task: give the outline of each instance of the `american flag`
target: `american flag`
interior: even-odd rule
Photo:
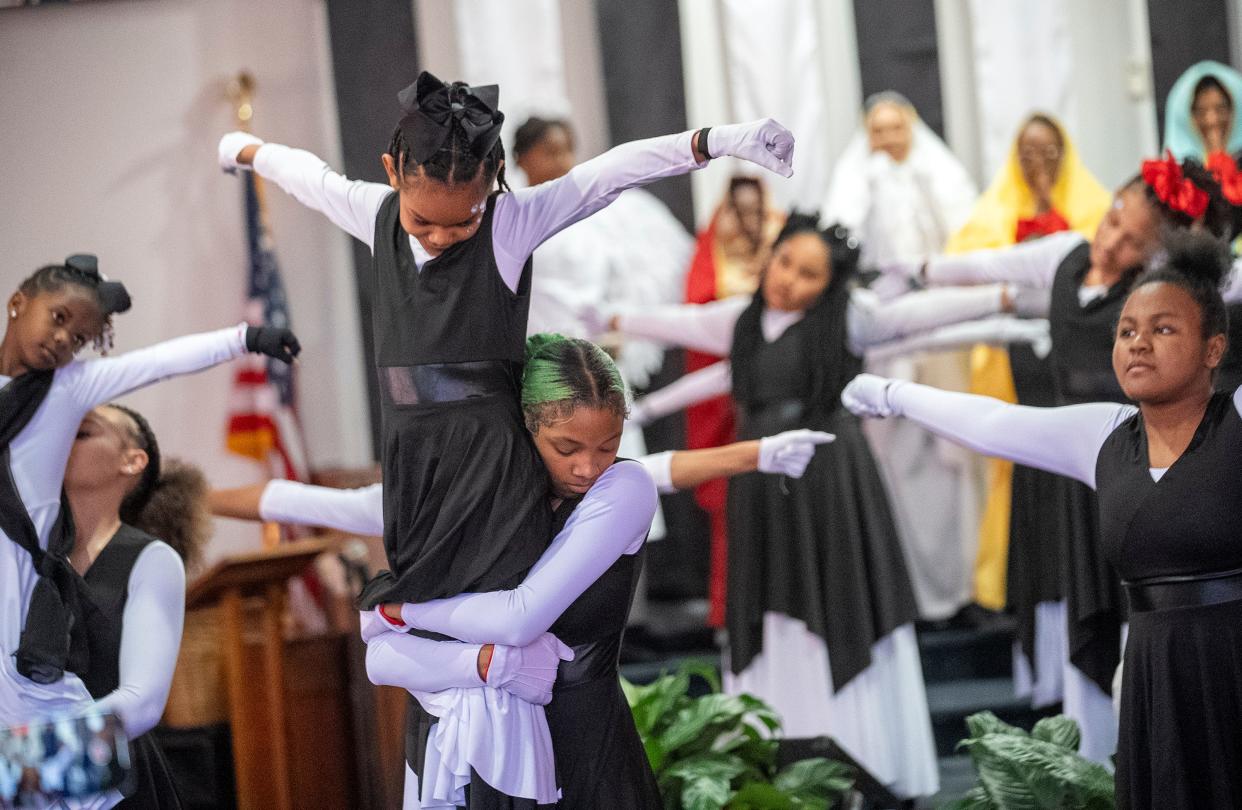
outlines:
[[[295,367],[265,356],[250,354],[238,362],[231,399],[227,438],[228,450],[267,464],[273,477],[305,481],[309,478],[302,431],[297,415],[294,379]],[[290,328],[288,305],[284,287],[265,221],[262,181],[252,171],[243,174],[250,271],[245,319],[250,325]]]

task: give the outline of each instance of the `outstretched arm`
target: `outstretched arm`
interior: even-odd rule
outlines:
[[[200,371],[246,354],[246,323],[224,329],[181,337],[116,356],[89,360],[69,365],[60,373],[72,376],[70,381],[75,397],[83,410],[88,410],[137,389],[173,376]]]
[[[142,550],[130,573],[119,654],[119,686],[97,702],[100,712],[114,712],[120,717],[128,735],[132,738],[148,731],[157,724],[165,708],[177,659],[183,627],[185,595],[185,572],[180,558],[172,548],[160,541],[149,545]]]
[[[1023,319],[1010,316],[996,316],[955,324],[912,335],[908,337],[868,347],[866,351],[868,360],[883,360],[922,351],[941,351],[967,348],[977,344],[1003,346],[1012,343],[1026,343],[1032,346],[1037,356],[1045,358],[1051,347],[1051,341],[1048,321],[1043,319]]]
[[[592,159],[579,164],[561,178],[498,197],[493,223],[493,243],[500,273],[512,290],[523,265],[538,245],[566,227],[609,205],[622,191],[705,166],[709,157],[733,156],[744,159],[788,177],[792,174],[793,137],[783,126],[769,118],[752,123],[711,127],[705,144],[698,144],[699,130],[623,143]]]
[[[642,426],[701,402],[729,393],[732,387],[730,361],[721,361],[688,374],[635,402],[631,408],[630,421]]]
[[[920,384],[861,374],[845,387],[841,399],[847,408],[857,415],[877,417],[903,416],[937,434],[981,454],[998,457],[1076,479],[1091,487],[1095,486],[1095,466],[1100,447],[1112,430],[1136,412],[1135,407],[1110,403],[1094,403],[1053,408],[1041,408],[1013,405],[988,397],[942,390]]]
[[[1033,240],[1012,247],[933,257],[924,266],[924,281],[930,285],[941,286],[1009,282],[1027,287],[1050,288],[1058,267],[1063,259],[1084,241],[1081,235],[1073,232],[1064,232]]]
[[[349,179],[334,171],[317,156],[307,151],[276,144],[267,144],[248,133],[234,132],[224,136],[219,143],[218,156],[221,167],[227,171],[252,166],[259,175],[276,183],[280,188],[311,209],[321,212],[334,224],[372,248],[377,211],[382,202],[394,190],[383,184]]]
[[[402,607],[401,616],[407,625],[478,643],[489,641],[514,646],[526,646],[547,631],[564,610],[625,553],[637,553],[647,535],[658,499],[650,476],[638,463],[616,462],[597,480],[522,584],[512,590],[462,595]]]
[[[846,313],[848,337],[852,351],[860,355],[871,347],[943,326],[995,315],[1008,310],[1013,305],[1008,292],[1002,284],[911,292],[884,302],[868,290],[854,290]]]
[[[580,314],[593,330],[602,334],[608,331],[616,331],[628,337],[641,338],[723,357],[729,355],[735,324],[752,300],[750,296],[741,295],[702,304],[677,304],[637,307],[624,307],[610,312],[589,308]]]
[[[694,450],[666,451],[639,459],[652,475],[660,492],[665,494],[691,488],[708,481],[757,471],[767,473],[783,474],[795,478],[800,478],[819,445],[829,443],[836,438],[833,434],[802,429],[789,431],[756,440],[736,442],[719,447]]]

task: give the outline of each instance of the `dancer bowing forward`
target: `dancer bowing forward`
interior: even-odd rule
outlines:
[[[1125,300],[1115,332],[1111,361],[1117,381],[1133,405],[1098,402],[1052,408],[1032,408],[863,374],[846,387],[841,400],[856,414],[880,417],[903,416],[977,451],[1074,477],[1098,492],[1101,551],[1124,579],[1131,609],[1122,699],[1116,778],[1118,807],[1175,809],[1242,806],[1242,741],[1236,729],[1242,710],[1242,542],[1235,510],[1242,499],[1242,391],[1213,393],[1213,376],[1226,350],[1226,308],[1217,286],[1229,267],[1222,245],[1207,235],[1186,233],[1169,237],[1167,264],[1140,277]]]

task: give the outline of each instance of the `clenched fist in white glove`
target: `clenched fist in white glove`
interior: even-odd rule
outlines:
[[[872,374],[864,373],[855,377],[842,391],[841,400],[844,406],[853,414],[866,417],[886,418],[895,414],[896,410],[890,400],[891,390],[901,382]]]
[[[835,435],[830,433],[800,429],[785,432],[760,439],[759,448],[758,471],[766,473],[780,473],[795,479],[801,477],[814,454],[817,446],[835,441]]]
[[[264,144],[263,140],[249,133],[241,131],[236,131],[225,134],[220,140],[218,146],[218,162],[222,170],[228,173],[235,173],[241,166],[237,160],[239,153],[247,146],[260,146]]]
[[[551,633],[546,632],[530,644],[520,648],[494,644],[491,660],[488,665],[486,685],[506,691],[521,699],[533,704],[544,705],[550,702],[560,660],[570,661],[574,660],[574,652]]]
[[[792,162],[795,142],[792,133],[774,119],[767,118],[748,123],[716,126],[708,128],[707,144],[699,144],[699,149],[711,158],[730,156],[746,160],[788,178],[793,175]]]

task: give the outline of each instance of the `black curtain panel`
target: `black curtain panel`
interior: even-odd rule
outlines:
[[[385,151],[398,117],[397,93],[416,78],[420,63],[411,0],[327,0],[334,80],[345,174],[353,178],[387,183],[379,157]],[[351,239],[356,278],[371,425],[373,455],[378,458],[379,407],[371,327],[370,253],[365,245]]]
[[[863,97],[887,90],[897,90],[910,100],[925,123],[940,136],[944,137],[944,122],[934,7],[933,2],[909,2],[905,0],[854,0],[857,47]]]
[[[1177,78],[1194,63],[1208,59],[1230,64],[1228,0],[1147,0],[1154,84],[1159,130],[1163,139],[1165,105],[1168,94]]]
[[[613,145],[637,139],[687,130],[678,5],[676,0],[595,0],[611,141]],[[688,229],[693,229],[693,208],[689,178],[685,176],[662,181],[649,188]],[[695,127],[725,122],[694,122]]]

